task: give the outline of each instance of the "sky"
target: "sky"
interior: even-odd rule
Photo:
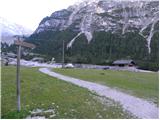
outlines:
[[[44,17],[49,16],[55,11],[60,10],[66,8],[70,5],[72,5],[78,1],[80,0],[0,0],[0,17],[7,19],[9,21],[14,22],[28,28],[32,30],[35,30],[40,22]]]

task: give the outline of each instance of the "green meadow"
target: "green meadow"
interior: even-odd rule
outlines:
[[[137,72],[121,71],[106,70],[88,69],[53,69],[53,71],[60,73],[64,75],[70,76],[76,78],[97,83],[111,87],[122,91],[135,96],[146,99],[153,102],[158,105],[159,99],[159,79],[158,72],[152,73]]]
[[[94,93],[92,93],[86,89],[82,88],[66,82],[57,79],[44,74],[38,71],[39,68],[33,68],[21,67],[21,78],[20,76],[21,82],[21,111],[17,113],[16,104],[16,66],[7,66],[1,68],[1,92],[2,90],[1,96],[2,100],[1,109],[1,114],[2,118],[25,118],[30,115],[33,110],[37,109],[41,109],[45,110],[54,109],[54,116],[47,113],[41,113],[37,116],[45,116],[45,118],[101,118],[136,118],[128,112],[123,110],[121,105],[108,98],[102,98]],[[57,71],[67,74],[72,73],[72,70],[63,70],[57,69]],[[75,70],[74,76],[84,72],[81,70]],[[95,76],[92,72],[97,72],[92,69],[90,73],[89,70],[85,70],[89,73]],[[105,104],[100,101],[104,99],[107,101]],[[83,78],[82,75],[77,77]],[[94,78],[93,81],[97,81]],[[103,76],[102,74],[98,76]],[[96,74],[100,73],[102,72],[99,72]],[[104,73],[107,74],[107,72]]]

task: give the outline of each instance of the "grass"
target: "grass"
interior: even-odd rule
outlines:
[[[5,67],[2,67],[2,86],[2,97],[1,95],[2,101],[1,111],[2,113],[2,118],[25,118],[31,113],[29,112],[38,108],[41,109],[49,110],[47,109],[54,109],[55,111],[55,116],[52,118],[133,118],[133,116],[127,112],[125,112],[119,104],[107,98],[107,101],[105,105],[101,103],[101,102],[96,99],[100,97],[95,94],[88,91],[88,90],[71,84],[57,79],[41,73],[38,70],[38,68],[31,68],[21,67],[21,112],[17,112],[16,109],[16,79],[15,81],[16,73],[16,68],[13,66],[9,66]],[[48,118],[50,118],[49,115],[44,115]]]
[[[158,105],[159,97],[159,84],[158,73],[146,73],[138,72],[120,71],[104,70],[88,69],[54,69],[54,71],[62,74],[70,76],[88,81],[94,82],[112,87],[118,89],[119,89],[122,91],[130,94],[136,96],[146,99],[153,102]]]

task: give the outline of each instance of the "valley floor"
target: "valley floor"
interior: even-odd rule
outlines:
[[[40,71],[44,73],[62,80],[72,83],[81,87],[87,88],[88,89],[93,92],[94,92],[99,95],[108,98],[113,99],[115,101],[119,102],[123,107],[123,108],[139,118],[158,118],[158,107],[155,105],[143,99],[138,98],[127,94],[116,90],[112,88],[102,85],[95,83],[82,80],[71,77],[66,76],[56,73],[52,71],[47,68],[41,68]]]
[[[2,65],[2,80],[1,84],[2,88],[1,99],[2,97],[1,112],[2,118],[44,118],[71,118],[91,118],[111,118],[135,118],[135,116],[128,112],[124,110],[120,104],[111,99],[99,96],[95,93],[93,93],[84,88],[79,87],[67,82],[58,79],[54,77],[49,76],[38,71],[39,68],[35,68],[21,67],[21,112],[17,112],[16,107],[16,66],[9,66],[3,67]]]
[[[130,95],[135,96],[140,98],[145,99],[154,103],[158,106],[159,102],[159,83],[158,72],[147,73],[145,72],[134,72],[126,71],[108,70],[90,69],[78,69],[74,68],[76,69],[53,69],[54,72],[57,72],[64,75],[69,76],[87,81],[93,82],[96,83],[110,87],[118,90]]]
[[[102,118],[107,119],[126,118],[158,118],[158,73],[142,73],[138,72],[118,71],[105,70],[85,69],[64,69],[54,68],[52,71],[52,67],[48,68],[26,67],[21,67],[21,106],[22,110],[19,114],[16,110],[16,66],[2,66],[1,70],[2,72],[2,88],[2,96],[1,94],[2,102],[1,110],[2,112],[2,118],[71,118]]]

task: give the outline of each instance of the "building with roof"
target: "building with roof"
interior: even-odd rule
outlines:
[[[136,65],[134,61],[132,60],[117,60],[113,62],[113,65],[117,66],[122,67],[128,66],[131,67]]]
[[[44,62],[44,58],[38,57],[36,57],[32,59],[32,61],[42,63]]]

